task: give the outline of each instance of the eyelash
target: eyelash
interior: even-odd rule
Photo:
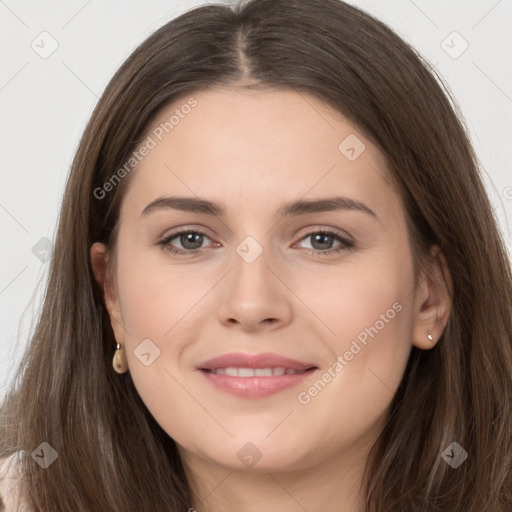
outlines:
[[[357,247],[355,243],[341,236],[334,232],[320,229],[309,233],[300,239],[301,241],[316,234],[321,234],[330,236],[340,241],[342,245],[335,249],[330,249],[325,251],[310,249],[306,249],[310,254],[319,255],[329,255],[336,254],[342,251],[348,251],[353,250]],[[188,256],[186,255],[196,255],[202,251],[202,249],[187,250],[185,251],[171,246],[170,241],[184,234],[198,234],[208,238],[210,238],[205,232],[199,229],[197,229],[180,231],[167,236],[157,242],[162,248],[172,254]]]

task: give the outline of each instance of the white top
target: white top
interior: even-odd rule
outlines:
[[[29,510],[20,499],[22,478],[18,470],[17,465],[21,457],[24,455],[23,452],[16,452],[16,453],[6,458],[0,458],[0,496],[6,509],[2,509],[0,505],[0,510],[7,512],[25,512]]]

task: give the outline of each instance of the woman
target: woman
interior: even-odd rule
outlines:
[[[6,498],[24,503],[28,510],[161,511],[279,510],[504,512],[511,510],[512,281],[509,263],[478,170],[478,163],[457,112],[422,58],[385,25],[363,12],[338,0],[254,0],[234,7],[211,5],[191,10],[159,29],[127,59],[106,89],[84,133],[67,184],[42,315],[20,369],[19,380],[2,409],[2,454],[16,485]]]

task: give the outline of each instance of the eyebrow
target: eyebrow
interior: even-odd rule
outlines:
[[[281,218],[322,212],[346,210],[365,213],[378,219],[378,217],[372,209],[362,202],[350,198],[339,196],[335,196],[322,199],[308,200],[298,200],[287,202],[277,211],[277,218]],[[162,197],[158,198],[146,206],[142,212],[141,216],[145,217],[157,211],[172,209],[186,212],[199,213],[220,217],[226,217],[226,210],[222,204],[195,197],[171,196],[173,197]]]

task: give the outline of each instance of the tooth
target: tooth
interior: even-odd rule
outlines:
[[[213,370],[213,373],[222,375],[224,374],[228,376],[239,377],[251,377],[258,376],[263,377],[278,376],[286,374],[291,374],[304,373],[293,369],[287,369],[284,367],[273,367],[253,369],[254,368],[246,368],[229,367],[225,368],[220,368]]]
[[[271,368],[261,368],[259,369],[255,369],[255,375],[258,376],[272,376],[273,372]]]

